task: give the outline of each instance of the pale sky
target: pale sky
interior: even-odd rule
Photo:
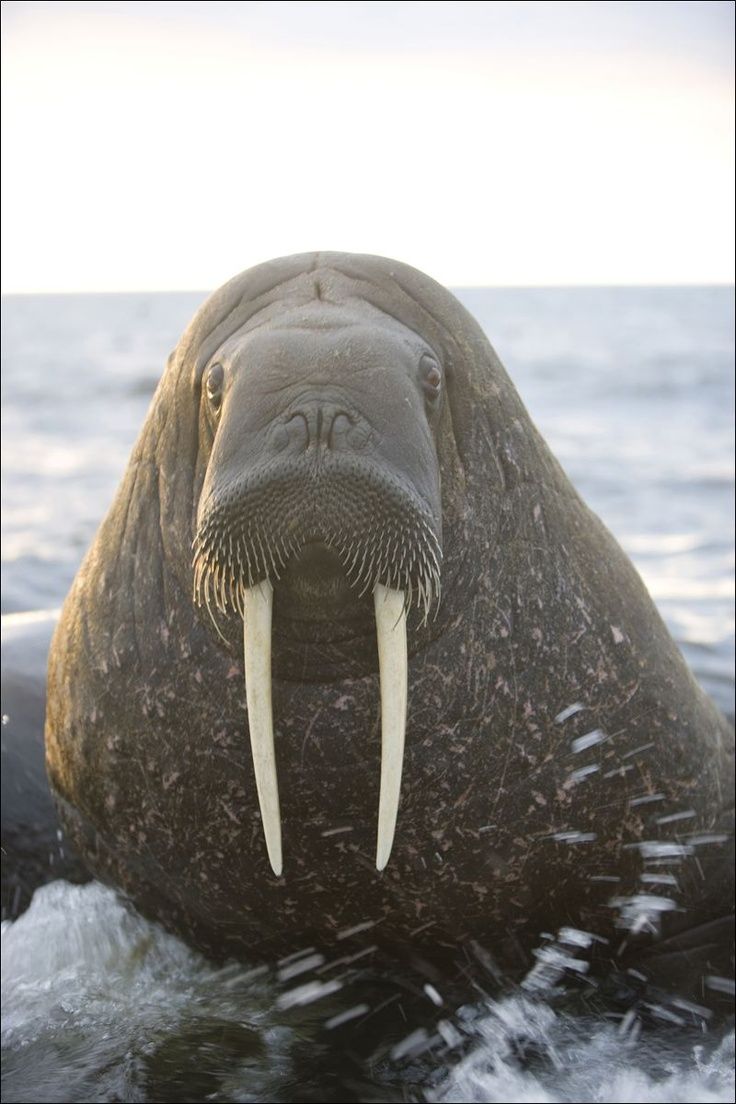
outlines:
[[[208,289],[262,259],[308,250],[331,249],[384,254],[408,262],[452,286],[733,282],[733,226],[733,2],[651,3],[309,3],[54,3],[4,2],[3,9],[3,290],[8,291]]]

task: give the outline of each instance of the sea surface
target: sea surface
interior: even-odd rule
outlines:
[[[378,964],[370,978],[330,988],[325,968],[307,948],[295,964],[215,966],[136,915],[107,888],[56,882],[38,891],[27,914],[3,927],[3,1099],[8,1101],[331,1100],[526,1101],[725,1101],[734,1099],[733,1034],[690,1015],[663,1014],[653,1028],[527,988],[501,994],[476,983],[460,1003],[415,966],[397,965],[394,992],[384,983],[392,964]],[[487,331],[538,426],[577,488],[631,556],[698,679],[724,712],[734,712],[734,298],[732,288],[696,287],[620,289],[465,289],[457,293]],[[3,299],[2,422],[2,613],[58,608],[119,480],[167,356],[204,294],[21,296]],[[368,944],[356,942],[351,951],[359,959]]]

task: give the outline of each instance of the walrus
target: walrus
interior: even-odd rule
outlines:
[[[696,683],[628,558],[576,492],[540,436],[483,331],[450,292],[406,264],[373,256],[317,252],[273,260],[233,278],[204,303],[171,355],[119,490],[64,604],[50,650],[45,734],[48,775],[64,829],[94,875],[124,890],[143,912],[207,951],[248,957],[364,930],[417,946],[478,945],[528,954],[544,933],[606,945],[612,958],[625,945],[703,948],[702,976],[721,974],[732,879],[733,733]]]

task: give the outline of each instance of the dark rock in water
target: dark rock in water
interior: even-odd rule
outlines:
[[[57,619],[55,615],[9,615],[3,618],[1,697],[3,717],[0,735],[2,758],[1,790],[2,798],[2,919],[13,919],[26,909],[36,888],[60,877],[75,882],[89,881],[90,875],[64,835],[48,785],[44,754],[45,676],[49,642]]]

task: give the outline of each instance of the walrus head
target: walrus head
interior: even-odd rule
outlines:
[[[250,733],[254,765],[268,851],[275,873],[281,872],[280,822],[271,702],[271,638],[274,589],[288,617],[321,625],[360,618],[362,597],[374,595],[382,701],[382,767],[376,866],[385,867],[391,850],[399,798],[407,695],[406,611],[417,603],[425,622],[440,593],[441,539],[440,475],[435,436],[443,398],[441,363],[429,344],[418,335],[369,305],[348,305],[317,300],[230,336],[201,367],[199,378],[203,416],[213,438],[198,510],[194,554],[194,597],[211,615],[235,613],[242,618]]]

